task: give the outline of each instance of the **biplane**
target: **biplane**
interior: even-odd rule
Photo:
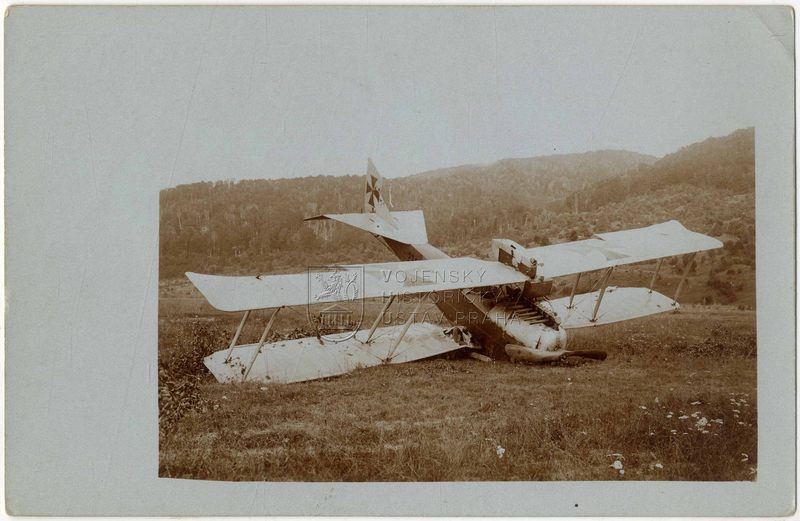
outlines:
[[[674,220],[642,228],[596,234],[585,240],[528,248],[508,239],[493,239],[491,245],[491,260],[449,256],[428,242],[423,211],[391,211],[383,197],[383,178],[368,160],[362,213],[328,214],[311,217],[305,221],[333,221],[371,233],[399,258],[398,262],[332,266],[295,274],[231,276],[185,273],[214,309],[243,314],[228,347],[205,358],[205,365],[219,382],[255,381],[289,383],[341,375],[359,367],[408,362],[463,349],[469,350],[479,357],[528,362],[549,362],[572,356],[605,360],[604,351],[574,351],[567,349],[567,330],[594,327],[675,310],[694,254],[723,246],[720,240],[689,230]],[[368,328],[321,335],[266,343],[280,309],[294,306],[327,305],[327,317],[335,322],[349,313],[340,304],[382,298],[383,306]],[[616,287],[609,284],[615,267],[658,260],[648,287]],[[671,298],[652,290],[665,257],[686,255],[685,269]],[[236,345],[246,322],[254,310],[272,310],[257,344]],[[396,299],[416,299],[416,306],[402,323],[386,325],[385,316]],[[432,302],[451,325],[447,328],[418,318],[421,302]],[[550,298],[555,279],[575,276],[569,296]],[[578,293],[581,278],[591,271],[600,275],[591,292]]]

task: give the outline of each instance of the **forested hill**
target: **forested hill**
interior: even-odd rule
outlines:
[[[668,186],[686,184],[708,189],[720,189],[739,194],[753,193],[755,187],[754,136],[754,128],[739,130],[727,136],[718,138],[710,138],[702,142],[683,147],[678,151],[666,156],[647,167],[618,176],[602,180],[574,192],[565,200],[567,208],[596,207],[613,202],[622,201],[632,196],[649,193]]]
[[[577,189],[600,180],[618,175],[622,171],[629,171],[640,166],[655,163],[656,157],[623,150],[605,150],[591,152],[568,154],[558,154],[525,158],[511,158],[484,165],[464,165],[427,171],[408,177],[416,183],[421,179],[455,179],[478,180],[482,182],[495,182],[498,176],[519,175],[529,176],[534,175],[542,179],[546,179],[552,187]]]
[[[390,260],[388,252],[368,235],[339,226],[316,230],[302,218],[322,213],[360,212],[363,207],[363,175],[353,176],[322,176],[290,179],[207,182],[180,186],[162,191],[160,203],[160,276],[164,278],[179,277],[185,271],[225,272],[272,271],[301,266],[303,259],[321,262],[379,260]],[[534,210],[560,201],[574,190],[590,186],[592,182],[612,177],[654,162],[655,157],[624,151],[599,151],[587,153],[554,155],[521,159],[507,159],[487,165],[454,167],[387,181],[386,197],[396,210],[424,209],[430,242],[442,246],[455,246],[469,239],[482,240],[527,224]]]
[[[421,209],[425,212],[429,241],[452,255],[486,255],[492,237],[507,237],[528,246],[586,238],[593,233],[635,227],[676,219],[689,228],[718,237],[725,243],[725,249],[699,255],[696,276],[709,286],[714,301],[735,302],[739,291],[751,303],[755,253],[754,130],[744,129],[725,136],[690,145],[658,160],[629,152],[609,151],[499,161],[490,165],[454,167],[387,181],[387,195],[396,210]],[[363,179],[362,175],[192,184],[161,191],[160,279],[178,278],[186,271],[226,274],[235,274],[297,271],[307,265],[337,262],[370,262],[394,260],[390,252],[367,234],[328,222],[304,223],[302,218],[321,213],[358,212],[362,206]]]

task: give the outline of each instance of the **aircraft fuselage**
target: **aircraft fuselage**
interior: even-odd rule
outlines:
[[[513,301],[496,294],[490,298],[476,290],[453,290],[430,296],[432,300],[442,313],[450,322],[465,327],[474,341],[482,346],[489,355],[495,358],[507,358],[505,348],[506,344],[518,344],[528,348],[547,351],[566,348],[566,332],[549,317],[543,316],[535,305],[519,299]],[[386,246],[402,261],[411,261],[450,258],[447,254],[430,244],[407,244],[381,237]]]

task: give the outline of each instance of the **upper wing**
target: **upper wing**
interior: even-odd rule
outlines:
[[[199,274],[190,272],[185,274],[214,308],[224,311],[239,311],[351,300],[358,298],[384,297],[394,295],[414,294],[524,282],[529,278],[510,267],[498,262],[462,257],[419,261],[380,263],[344,266],[322,270],[310,270],[305,273],[282,275],[242,276],[220,276]]]
[[[537,261],[537,275],[549,278],[567,275],[672,256],[718,248],[723,246],[722,242],[714,238],[688,230],[678,221],[673,220],[647,227],[622,231],[597,234],[591,239],[526,249],[523,254]]]

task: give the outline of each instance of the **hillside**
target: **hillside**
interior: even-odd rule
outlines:
[[[684,184],[706,189],[717,189],[736,194],[753,193],[755,188],[754,129],[750,128],[736,131],[726,137],[712,138],[685,147],[660,159],[651,165],[616,177],[599,180],[593,184],[575,191],[565,201],[567,208],[586,208],[599,207],[608,203],[622,201],[631,196],[650,193],[663,187]]]
[[[506,183],[509,176],[534,176],[541,180],[546,180],[544,191],[551,193],[560,190],[573,190],[585,187],[589,184],[632,170],[640,166],[654,163],[658,159],[652,156],[621,150],[603,150],[590,152],[569,154],[558,154],[525,158],[511,158],[484,165],[464,165],[421,172],[408,177],[415,182],[431,179],[442,180],[476,181],[480,183],[489,183],[500,180]]]
[[[302,218],[317,214],[362,211],[363,176],[319,176],[294,179],[227,181],[186,185],[162,191],[160,204],[161,278],[179,277],[186,270],[229,273],[294,269],[304,263],[291,260],[324,252],[317,262],[379,260],[392,258],[384,248],[358,231],[316,224],[317,234]],[[489,165],[455,167],[387,181],[390,190],[386,195],[396,209],[424,209],[430,242],[445,247],[455,246],[466,240],[484,240],[513,226],[522,227],[528,222],[532,210],[560,201],[574,190],[586,187],[595,181],[609,178],[654,161],[654,157],[623,151],[601,151],[597,152],[502,160]]]
[[[595,232],[610,231],[675,219],[692,229],[718,237],[725,243],[725,249],[698,255],[685,301],[754,305],[755,221],[754,129],[742,129],[722,138],[712,138],[683,148],[656,161],[650,157],[627,152],[610,151],[504,160],[492,164],[454,167],[387,181],[389,198],[397,210],[421,208],[425,213],[430,242],[453,255],[486,255],[492,237],[508,237],[528,246],[585,238]],[[160,279],[175,279],[188,270],[224,274],[294,271],[310,264],[394,260],[387,250],[361,232],[328,223],[304,224],[301,219],[318,213],[360,211],[363,177],[345,176],[191,184],[161,191]]]

